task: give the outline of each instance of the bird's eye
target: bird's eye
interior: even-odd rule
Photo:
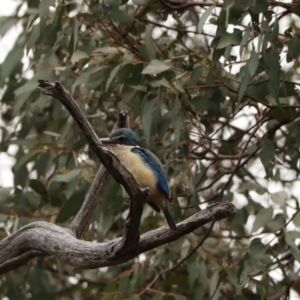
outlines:
[[[120,141],[124,141],[125,139],[125,137],[124,136],[120,136],[119,139]]]

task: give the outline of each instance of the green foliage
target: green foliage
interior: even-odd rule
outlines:
[[[29,264],[0,277],[0,296],[16,299],[275,299],[300,292],[298,277],[300,257],[298,229],[300,225],[298,186],[300,140],[299,135],[299,25],[296,21],[300,14],[299,5],[266,0],[210,2],[204,1],[197,7],[194,2],[183,2],[178,10],[174,3],[168,0],[98,1],[27,0],[22,2],[11,16],[0,17],[0,36],[8,35],[12,27],[17,24],[23,28],[12,49],[0,66],[1,120],[1,151],[15,157],[13,187],[0,189],[1,233],[2,237],[33,221],[42,220],[66,226],[78,211],[99,165],[97,158],[89,149],[85,139],[66,109],[56,100],[41,95],[37,87],[37,79],[59,80],[72,94],[100,136],[107,136],[114,126],[118,110],[129,110],[132,128],[140,138],[142,146],[149,148],[162,160],[169,179],[173,199],[172,214],[178,222],[216,201],[233,201],[239,209],[238,213],[224,222],[218,223],[195,253],[171,272],[167,270],[186,257],[199,243],[208,228],[200,229],[176,241],[148,252],[133,260],[118,266],[94,270],[75,269],[49,257],[35,259]],[[121,187],[112,180],[84,239],[99,242],[121,236],[128,202]],[[146,206],[142,215],[141,233],[166,224],[165,219]]]

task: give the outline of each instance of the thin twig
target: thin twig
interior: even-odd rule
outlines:
[[[142,290],[138,295],[139,296],[150,290],[155,283],[161,276],[162,275],[168,272],[169,273],[173,272],[175,270],[193,255],[203,243],[209,235],[215,223],[214,221],[213,221],[210,226],[203,238],[200,241],[188,255],[171,267],[162,271],[154,277],[154,278],[147,286],[147,287]]]

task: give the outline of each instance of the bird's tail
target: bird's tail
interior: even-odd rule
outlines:
[[[167,221],[168,224],[171,230],[176,231],[177,227],[170,213],[169,208],[167,203],[166,202],[166,206],[163,210],[163,212]]]

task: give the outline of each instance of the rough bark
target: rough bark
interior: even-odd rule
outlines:
[[[209,222],[223,219],[235,213],[235,207],[230,203],[222,203],[207,209],[200,211],[177,225],[177,230],[173,231],[165,226],[142,234],[139,240],[133,239],[133,241],[122,242],[125,238],[117,238],[111,241],[104,243],[97,243],[85,241],[76,238],[69,229],[62,228],[54,224],[40,221],[32,223],[22,228],[13,234],[7,237],[0,242],[0,273],[4,273],[16,268],[24,264],[34,257],[42,255],[49,255],[54,256],[67,263],[73,266],[84,268],[96,268],[115,265],[125,262],[144,252],[173,241],[191,232]],[[126,247],[119,247],[124,245],[125,243]]]
[[[167,226],[140,235],[139,231],[142,209],[150,189],[141,189],[132,176],[120,163],[118,159],[113,153],[103,146],[94,130],[75,101],[60,82],[52,83],[45,80],[39,80],[39,85],[42,89],[42,93],[58,99],[69,111],[87,139],[90,146],[105,167],[100,168],[80,210],[68,228],[63,228],[51,223],[43,222],[35,222],[23,227],[0,242],[0,274],[4,273],[23,265],[34,257],[52,255],[73,266],[84,268],[95,268],[120,264],[131,259],[144,252],[177,239],[193,231],[199,227],[211,221],[215,221],[228,217],[236,212],[235,207],[230,203],[219,204],[195,214],[178,225],[177,231],[171,231]],[[106,186],[110,177],[109,173],[118,182],[123,185],[130,198],[129,214],[125,223],[124,236],[105,243],[88,242],[79,239],[88,227],[98,204],[101,200]],[[129,123],[127,112],[123,111],[119,115],[118,121],[115,128],[128,127]]]

